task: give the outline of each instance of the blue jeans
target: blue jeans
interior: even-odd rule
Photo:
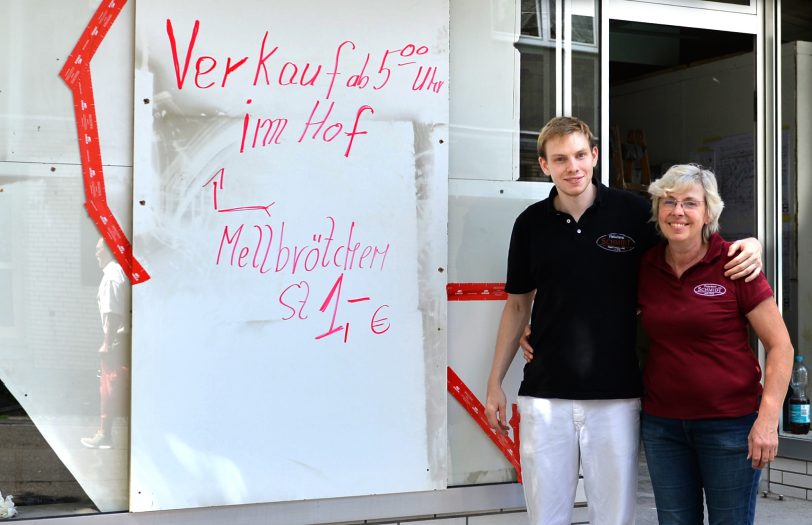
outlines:
[[[754,523],[756,501],[761,470],[753,468],[748,457],[748,436],[756,417],[755,413],[744,417],[724,419],[686,420],[655,417],[644,412],[641,416],[641,434],[657,507],[659,525],[703,525],[703,491],[711,525],[738,525]]]

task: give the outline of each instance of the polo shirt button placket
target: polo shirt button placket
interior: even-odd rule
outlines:
[[[567,225],[572,224],[573,220],[570,218],[566,218],[566,223],[569,224]],[[577,234],[581,234],[582,232],[582,230],[581,229],[576,227],[576,230],[575,230]]]

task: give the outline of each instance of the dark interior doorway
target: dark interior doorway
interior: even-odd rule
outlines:
[[[716,173],[722,195],[727,204],[722,219],[723,234],[731,239],[754,235],[756,218],[755,197],[755,35],[657,24],[610,20],[609,73],[610,185],[645,194],[648,182],[657,178],[673,164],[695,162],[710,168]]]

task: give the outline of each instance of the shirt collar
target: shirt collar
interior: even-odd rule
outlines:
[[[595,199],[590,207],[600,207],[604,201],[609,190],[608,187],[601,183],[599,179],[593,176],[591,183],[597,187]],[[559,194],[557,189],[554,184],[546,201],[546,209],[548,213],[553,214],[558,213],[554,206],[554,198]]]
[[[719,233],[715,233],[710,236],[708,250],[700,262],[705,263],[711,263],[726,254],[725,242]]]
[[[719,233],[715,233],[710,236],[708,249],[705,255],[695,264],[710,264],[717,260],[717,259],[726,255],[726,243]],[[666,239],[663,239],[657,252],[657,256],[655,260],[656,264],[667,269],[671,269],[665,259],[665,254],[667,243]]]
[[[114,259],[113,259],[106,264],[102,270],[103,273],[107,273],[109,271],[114,271],[118,265],[118,262]]]

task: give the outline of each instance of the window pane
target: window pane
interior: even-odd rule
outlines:
[[[40,473],[28,468],[15,471],[2,491],[14,494],[21,513],[48,512],[29,507],[47,501],[71,502],[69,506],[48,507],[53,514],[127,510],[129,438],[129,380],[126,371],[130,351],[115,345],[110,354],[126,364],[101,359],[99,351],[103,336],[98,297],[102,274],[93,252],[84,254],[81,239],[82,223],[91,219],[79,213],[85,198],[80,169],[60,166],[58,172],[72,172],[61,176],[15,176],[12,184],[3,184],[5,178],[0,176],[4,198],[14,212],[12,235],[3,237],[3,242],[11,244],[12,265],[0,266],[0,347],[12,367],[0,365],[0,379],[21,408],[21,412],[0,428],[0,453],[15,454],[13,450],[5,450],[1,443],[15,443],[23,436],[37,462]],[[82,282],[83,265],[95,266],[95,281],[89,285]],[[105,172],[109,198],[118,192],[112,176],[116,170],[112,168]],[[110,441],[84,443],[81,438],[91,438],[103,427]],[[101,398],[101,381],[109,388],[110,397]],[[124,319],[129,320],[129,299],[124,297]],[[38,496],[27,500],[26,493]]]
[[[590,16],[574,15],[572,17],[573,28],[572,39],[573,42],[590,44],[595,44],[595,31],[594,26],[595,18]]]
[[[548,2],[547,7],[549,8],[550,32],[550,39],[555,40],[557,37],[556,12],[556,4],[555,0],[545,0]]]
[[[540,37],[539,26],[538,22],[540,14],[537,8],[537,4],[536,0],[522,0],[521,5],[521,34],[529,36]]]
[[[516,45],[521,54],[520,99],[520,180],[551,181],[541,171],[537,159],[536,141],[539,130],[551,118],[555,116],[556,83],[555,76],[555,53],[551,44],[522,42]],[[595,1],[579,1],[573,5],[577,13],[572,15],[574,47],[572,61],[572,114],[587,122],[597,137],[600,133],[599,105],[600,93],[600,65],[596,33],[597,7]],[[554,34],[554,12],[543,21],[551,27],[550,33]],[[555,2],[548,2],[547,6],[553,10]]]
[[[599,106],[600,98],[600,56],[597,44],[598,10],[597,2],[593,0],[579,0],[573,2],[574,12],[572,17],[573,29],[573,43],[590,45],[573,45],[572,72],[572,114],[587,122],[596,138],[600,136],[601,127]]]
[[[58,73],[100,2],[60,2],[52,0],[4,0],[0,17],[2,94],[0,98],[0,351],[0,399],[6,419],[0,427],[0,455],[19,468],[3,468],[0,486],[4,496],[12,493],[21,518],[128,510],[129,413],[126,404],[129,398],[129,382],[119,363],[103,362],[99,351],[103,335],[97,296],[102,275],[95,256],[95,240],[89,249],[82,244],[82,230],[88,222],[97,240],[98,234],[83,205],[88,201],[83,182],[72,93]],[[113,45],[105,46],[105,67],[93,71],[108,79],[107,89],[96,89],[98,128],[116,131],[102,136],[106,201],[126,230],[131,222],[130,170],[126,158],[133,142],[125,131],[132,126],[116,116],[132,114],[131,88],[104,75],[112,70],[122,73],[121,79],[131,78],[132,37],[126,19],[134,10],[128,5],[112,29],[122,37]],[[111,441],[82,442],[82,438],[92,438],[98,430],[110,428]],[[101,397],[102,386],[115,397],[109,405]],[[98,371],[114,369],[122,372],[116,380]],[[129,351],[112,350],[116,357],[129,358]],[[83,271],[93,278],[83,282]],[[47,63],[54,67],[35,67]]]
[[[572,89],[572,114],[587,122],[596,138],[600,136],[600,112],[599,108],[600,94],[600,62],[598,53],[584,52],[574,52],[572,67],[573,72]]]
[[[537,180],[550,181],[549,177],[543,174],[538,164],[538,156],[536,146],[538,132],[549,119],[555,116],[555,60],[554,51],[550,48],[536,47],[525,47],[521,49],[520,107],[520,165],[519,176],[520,180]]]

